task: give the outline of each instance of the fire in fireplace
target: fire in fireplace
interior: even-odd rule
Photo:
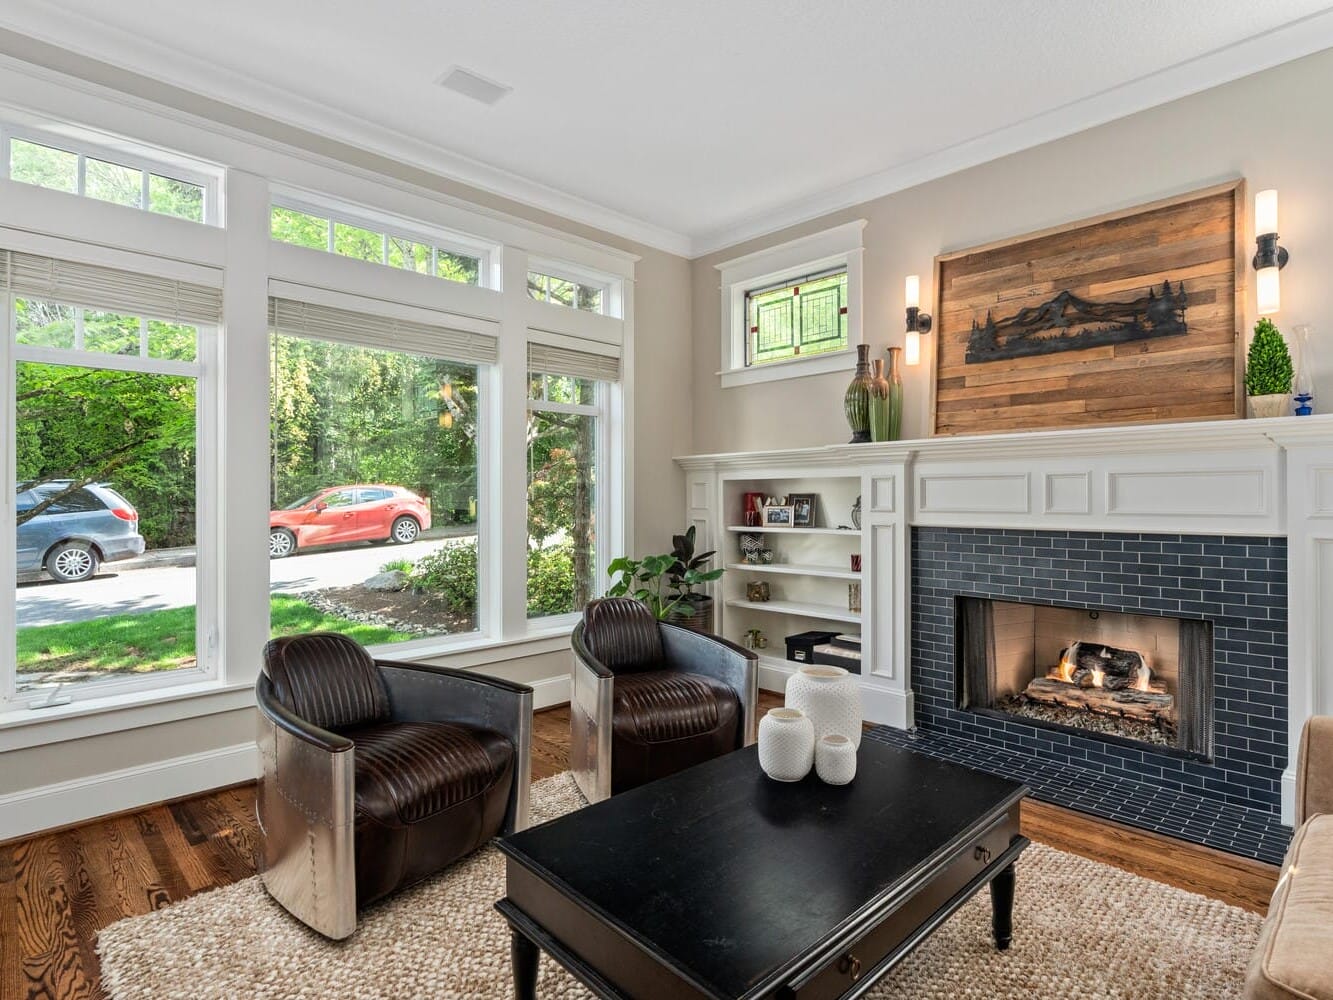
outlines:
[[[1206,757],[1212,753],[1212,629],[1205,621],[959,596],[956,600],[958,691],[960,708],[1019,718],[1039,725],[1072,729],[1099,737],[1137,742]]]

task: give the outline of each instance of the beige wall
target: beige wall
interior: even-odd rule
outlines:
[[[707,256],[694,262],[694,448],[699,453],[820,445],[849,439],[841,399],[851,371],[722,390],[716,375],[720,357],[720,311],[717,263],[853,219],[864,218],[864,334],[880,358],[885,347],[903,343],[903,276],[921,274],[923,307],[935,291],[929,287],[935,255],[1143,203],[1238,176],[1247,178],[1250,193],[1270,186],[1280,190],[1281,242],[1291,251],[1291,262],[1282,273],[1283,311],[1274,319],[1285,332],[1295,323],[1313,323],[1319,343],[1322,412],[1333,412],[1333,144],[1328,96],[1333,93],[1333,50],[1139,114]],[[906,369],[905,436],[926,434],[932,338],[925,337],[922,365]],[[1251,291],[1244,330],[1256,321]]]

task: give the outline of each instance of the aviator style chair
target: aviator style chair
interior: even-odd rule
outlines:
[[[594,802],[756,742],[757,729],[757,655],[720,638],[658,621],[643,603],[624,597],[590,601],[572,635],[573,663],[571,682],[571,769],[582,793]]]
[[[352,639],[328,632],[276,639],[265,646],[264,668],[257,685],[263,775],[256,805],[263,843],[262,876],[269,894],[302,922],[333,940],[347,937],[355,931],[357,910],[444,868],[498,834],[519,831],[528,824],[532,698],[531,688],[474,673],[415,663],[376,661]]]

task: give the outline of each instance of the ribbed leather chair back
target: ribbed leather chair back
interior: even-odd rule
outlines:
[[[390,714],[388,694],[379,670],[368,653],[352,639],[329,631],[272,639],[264,649],[264,667],[279,701],[303,720],[322,728],[333,730],[388,721]]]
[[[665,658],[658,622],[643,602],[623,597],[613,597],[588,602],[584,612],[584,641],[593,656],[615,674],[660,669]]]

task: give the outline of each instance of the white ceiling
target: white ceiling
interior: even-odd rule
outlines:
[[[437,171],[679,253],[696,254],[1128,113],[1333,45],[1333,15],[1325,0],[828,0],[814,3],[788,0],[377,0],[228,0],[207,4],[165,0],[5,0],[0,25]],[[490,108],[433,85],[443,72],[457,64],[514,89]]]

